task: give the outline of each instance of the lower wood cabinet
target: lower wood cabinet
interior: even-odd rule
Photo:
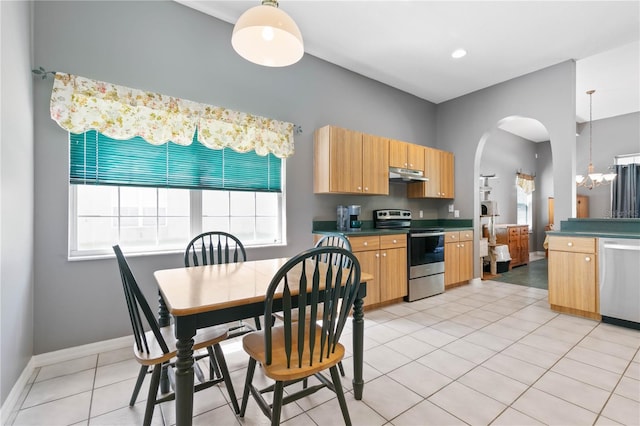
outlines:
[[[597,238],[591,238],[556,236],[550,236],[548,241],[549,245],[548,270],[548,291],[549,303],[552,309],[557,311],[600,320],[599,307],[598,271]]]
[[[496,240],[496,244],[503,245],[508,245],[511,259],[509,267],[524,265],[529,263],[529,229],[528,225],[495,225]]]
[[[445,272],[444,276],[445,284],[445,288],[455,286],[467,282],[473,278],[473,230],[466,230],[464,231],[451,231],[445,233]]]
[[[374,276],[374,280],[367,283],[367,295],[364,301],[364,306],[370,306],[399,299],[407,295],[408,286],[407,267],[407,234],[392,234],[380,236],[348,236],[352,250],[360,262],[361,270],[370,273]]]

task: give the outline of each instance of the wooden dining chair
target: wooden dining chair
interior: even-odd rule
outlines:
[[[345,235],[334,233],[336,234],[329,234],[325,235],[316,242],[315,247],[331,246],[344,248],[349,251],[352,251],[351,245],[347,237],[343,236]],[[345,377],[345,372],[341,361],[340,363],[339,361],[338,366],[341,376]],[[321,257],[322,262],[328,262],[330,254],[326,254]],[[281,313],[275,313],[274,317],[281,320],[283,319]],[[349,261],[348,257],[343,259],[347,262]],[[334,257],[333,261],[336,261],[337,257]],[[318,309],[322,309],[321,304]],[[309,314],[306,315],[309,317]],[[294,319],[295,321],[295,314]],[[306,387],[306,380],[305,385]]]
[[[337,366],[344,356],[346,350],[339,340],[360,287],[361,266],[355,256],[344,248],[325,246],[310,249],[299,254],[285,263],[273,277],[267,290],[265,301],[265,318],[269,318],[273,312],[282,311],[283,321],[272,325],[268,320],[264,325],[264,330],[247,334],[243,338],[243,348],[250,356],[240,412],[240,417],[244,417],[250,392],[273,426],[279,424],[282,406],[314,393],[325,387],[336,393],[345,423],[351,425],[349,414]],[[252,382],[257,363],[261,363],[263,374],[276,383],[261,390]],[[287,396],[283,397],[284,387],[301,381],[314,375],[319,380],[319,384],[303,388],[296,392],[287,391]],[[262,395],[273,391],[273,403],[269,404]],[[328,368],[331,379],[322,374]],[[323,309],[319,310],[319,304],[323,304]]]
[[[241,262],[247,260],[246,251],[241,241],[234,235],[221,231],[209,231],[200,234],[191,240],[186,247],[184,255],[184,263],[185,267],[204,265],[223,264]],[[255,325],[255,329],[242,321],[238,325],[229,328],[229,338],[236,337],[257,330],[261,329],[259,317],[254,317]]]
[[[175,399],[175,393],[171,391],[158,397],[158,392],[163,365],[168,368],[170,382],[173,388],[174,377],[173,369],[177,352],[173,326],[160,327],[146,299],[140,289],[119,246],[115,245],[113,249],[117,259],[123,286],[127,308],[131,323],[135,342],[133,348],[134,355],[137,361],[141,366],[136,384],[129,405],[134,405],[141,387],[150,367],[153,367],[147,400],[143,424],[150,426],[155,405]],[[235,412],[239,414],[239,407],[227,366],[219,343],[227,338],[227,331],[225,327],[217,326],[199,330],[194,339],[194,352],[206,347],[209,361],[217,359],[222,377],[216,377],[212,375],[207,380],[198,364],[194,362],[194,372],[197,379],[194,388],[194,392],[205,389],[224,381]]]

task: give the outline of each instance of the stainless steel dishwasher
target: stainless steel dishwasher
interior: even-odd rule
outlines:
[[[599,238],[599,256],[600,260],[599,269],[600,309],[602,321],[636,329],[640,329],[640,239],[621,239]]]

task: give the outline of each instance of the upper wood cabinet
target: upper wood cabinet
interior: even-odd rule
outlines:
[[[396,167],[405,168],[413,170],[419,170],[424,172],[425,168],[425,147],[423,146],[396,140],[390,140],[389,145],[389,167]]]
[[[388,195],[389,141],[385,138],[366,134],[333,126],[325,126],[316,130],[314,134],[314,193],[333,193],[381,195]]]
[[[454,198],[455,189],[454,178],[454,157],[453,153],[428,147],[423,147],[425,154],[425,175],[429,180],[426,182],[418,182],[407,184],[407,194],[408,198],[446,198],[450,199]]]

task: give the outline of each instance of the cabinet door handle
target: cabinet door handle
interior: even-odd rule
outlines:
[[[376,255],[377,259],[379,257],[379,253],[376,253],[375,257]]]
[[[386,257],[387,256],[386,252],[381,255],[384,257]]]
[[[460,244],[460,247],[464,248],[464,244]]]
[[[586,262],[590,262],[591,260],[592,259],[588,256],[586,256],[585,259]]]
[[[573,243],[571,242],[569,242],[567,243],[568,247],[572,247],[573,245]]]
[[[368,242],[365,241],[363,244],[364,246],[368,246]]]
[[[368,187],[365,187],[365,192],[368,191]]]
[[[359,185],[357,188],[358,191],[361,191],[362,189],[361,185],[360,187]]]

